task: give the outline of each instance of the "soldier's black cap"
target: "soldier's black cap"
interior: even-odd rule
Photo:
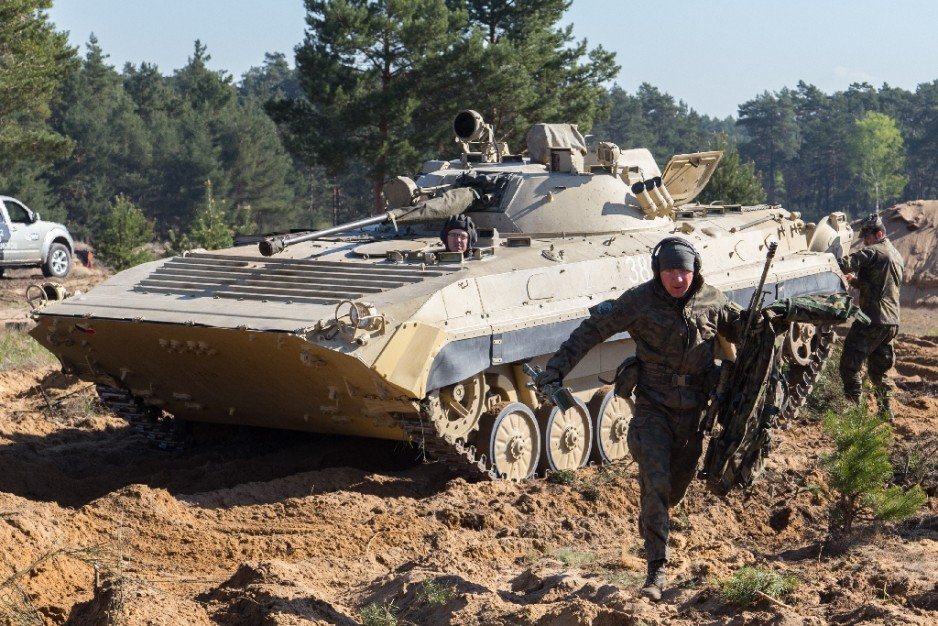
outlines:
[[[886,231],[881,217],[876,213],[871,213],[860,222],[860,235],[871,235],[881,230]]]
[[[446,244],[447,235],[450,230],[458,229],[466,231],[469,237],[469,248],[474,247],[478,239],[478,231],[472,219],[468,215],[460,214],[448,218],[443,227],[440,234],[440,239]]]
[[[666,245],[661,248],[658,255],[659,266],[661,270],[676,269],[680,269],[688,271],[694,271],[695,267],[696,255],[694,250],[688,246],[674,245]]]

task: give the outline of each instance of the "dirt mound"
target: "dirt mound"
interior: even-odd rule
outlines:
[[[466,482],[434,464],[419,463],[413,450],[395,443],[284,433],[237,433],[172,453],[151,449],[145,437],[95,403],[92,388],[45,369],[0,373],[0,552],[0,624],[274,624],[451,624],[628,625],[885,623],[932,624],[938,607],[938,512],[933,498],[913,520],[883,530],[841,555],[827,555],[822,548],[831,493],[819,461],[831,446],[816,419],[805,419],[780,435],[764,476],[751,492],[717,500],[696,483],[673,518],[671,585],[657,607],[636,596],[644,575],[644,557],[635,525],[638,497],[634,465],[584,469],[572,481],[518,483]],[[938,440],[938,400],[934,392],[938,339],[901,335],[897,346],[900,388],[894,458],[935,458],[922,447]],[[726,603],[718,583],[747,565],[797,577],[800,586],[782,604],[765,601],[745,609]]]
[[[894,206],[881,212],[888,236],[904,258],[904,281],[906,285],[903,291],[903,301],[912,305],[938,308],[938,200],[917,200]]]

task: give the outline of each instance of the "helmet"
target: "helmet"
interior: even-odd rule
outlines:
[[[475,247],[478,239],[478,235],[476,227],[471,218],[467,215],[463,214],[448,217],[440,233],[440,238],[445,245],[447,240],[447,235],[450,230],[457,229],[463,230],[467,232],[469,236],[469,248]]]
[[[694,274],[699,274],[702,266],[701,258],[695,247],[688,241],[679,237],[668,237],[660,241],[653,250],[651,257],[651,267],[656,278],[660,275],[661,267],[660,255],[662,251],[674,247],[679,247],[688,249],[694,255],[693,268]]]
[[[884,225],[880,216],[876,213],[871,213],[860,222],[860,236],[872,235],[881,230],[885,231]]]

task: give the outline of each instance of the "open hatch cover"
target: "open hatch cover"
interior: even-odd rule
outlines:
[[[707,184],[714,172],[724,152],[718,150],[673,156],[667,165],[662,176],[662,181],[677,206],[687,204],[697,197]]]

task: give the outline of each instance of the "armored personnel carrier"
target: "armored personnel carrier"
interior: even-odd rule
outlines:
[[[587,143],[574,125],[538,124],[528,134],[525,154],[512,153],[475,111],[463,111],[452,124],[463,154],[455,160],[427,161],[416,179],[397,178],[387,185],[388,213],[324,231],[259,237],[225,250],[192,252],[126,269],[90,291],[36,308],[33,336],[58,357],[64,370],[97,384],[101,397],[123,415],[280,428],[417,442],[443,462],[496,477],[524,480],[540,470],[577,469],[590,461],[613,462],[627,457],[625,436],[633,405],[604,384],[635,348],[627,333],[615,336],[591,352],[565,379],[577,403],[564,412],[534,396],[521,365],[542,365],[595,305],[651,278],[650,254],[657,241],[676,234],[690,240],[702,254],[705,278],[745,307],[761,276],[766,246],[776,241],[779,252],[766,282],[769,298],[844,291],[831,249],[848,247],[852,234],[842,213],[834,213],[818,224],[804,224],[799,215],[774,205],[747,206],[694,203],[722,157],[717,151],[674,156],[662,171],[648,150]],[[804,400],[829,350],[832,333],[795,325],[785,340],[789,394],[784,410],[790,417]],[[479,228],[479,241],[469,253],[447,252],[438,237],[442,219],[465,211]]]

